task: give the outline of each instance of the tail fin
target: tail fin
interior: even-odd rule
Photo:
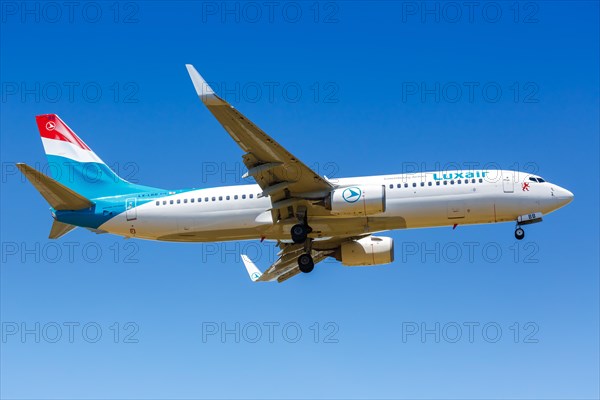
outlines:
[[[159,189],[129,183],[117,175],[55,114],[36,115],[36,120],[43,144],[49,163],[49,168],[55,180],[77,193],[88,198],[94,198],[134,193],[155,191]]]
[[[20,170],[53,208],[56,210],[79,210],[91,207],[94,204],[89,200],[53,179],[27,165],[19,162],[17,166]]]

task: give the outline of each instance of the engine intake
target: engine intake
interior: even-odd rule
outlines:
[[[381,185],[366,185],[362,186],[353,186],[335,189],[326,200],[326,208],[330,210],[332,214],[339,215],[360,215],[364,216],[377,214],[385,212],[385,186]]]

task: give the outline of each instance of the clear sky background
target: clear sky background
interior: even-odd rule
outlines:
[[[314,2],[244,3],[143,2],[83,2],[71,9],[63,3],[3,2],[0,41],[2,190],[1,195],[1,397],[15,398],[599,398],[599,56],[598,2],[482,2],[472,10],[465,3],[409,2]],[[183,64],[192,63],[223,96],[315,170],[330,177],[370,175],[426,169],[477,166],[531,171],[575,193],[574,202],[527,229],[524,241],[516,242],[510,224],[390,232],[396,243],[396,262],[373,268],[345,268],[335,262],[321,262],[312,273],[278,284],[251,284],[237,254],[245,251],[264,269],[275,259],[271,243],[177,244],[128,240],[78,229],[57,241],[46,240],[52,220],[46,202],[16,171],[13,162],[26,162],[43,170],[47,165],[33,116],[56,112],[95,152],[127,179],[164,189],[244,184],[241,151],[198,100]]]

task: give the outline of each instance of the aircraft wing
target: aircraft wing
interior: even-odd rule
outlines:
[[[279,242],[278,245],[280,249],[277,260],[262,274],[256,265],[245,255],[241,255],[242,260],[250,277],[253,282],[265,282],[276,281],[280,283],[296,275],[301,272],[298,266],[298,257],[306,252],[304,244],[296,244]],[[333,237],[320,240],[315,240],[312,245],[311,255],[315,265],[329,256],[334,256],[336,251],[344,241],[355,240],[369,235],[365,235],[342,237]]]
[[[200,99],[244,152],[243,161],[248,169],[246,176],[252,176],[262,189],[264,196],[271,196],[273,210],[283,210],[304,199],[319,199],[323,197],[333,189],[332,185],[308,167],[228,103],[217,95],[200,75],[193,66],[188,64],[186,67]],[[285,218],[284,212],[275,220]]]
[[[245,255],[241,256],[245,266],[252,281],[267,282],[272,281],[276,281],[280,283],[300,273],[297,260],[300,255],[305,253],[304,244],[280,244],[281,251],[278,254],[278,259],[262,274],[255,264]],[[311,254],[315,265],[333,253],[333,250],[312,250]]]

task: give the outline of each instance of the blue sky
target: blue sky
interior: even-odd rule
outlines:
[[[264,3],[150,2],[82,2],[72,10],[62,3],[3,2],[0,40],[2,189],[1,194],[1,394],[2,398],[599,398],[599,239],[598,220],[599,107],[598,2],[483,2],[472,11],[464,3],[412,2],[279,2],[271,8]],[[468,165],[525,169],[572,191],[576,198],[569,206],[526,229],[526,240],[516,243],[511,224],[390,232],[396,243],[396,261],[388,266],[347,269],[334,262],[322,262],[313,273],[280,284],[251,284],[236,254],[247,251],[263,269],[273,260],[273,246],[266,243],[180,244],[131,241],[78,229],[56,242],[46,240],[52,220],[45,202],[16,172],[13,162],[26,162],[43,170],[46,162],[33,116],[55,112],[123,177],[143,184],[168,188],[203,187],[244,183],[240,150],[198,100],[183,64],[191,62],[222,95],[307,164],[329,177],[369,175]]]

